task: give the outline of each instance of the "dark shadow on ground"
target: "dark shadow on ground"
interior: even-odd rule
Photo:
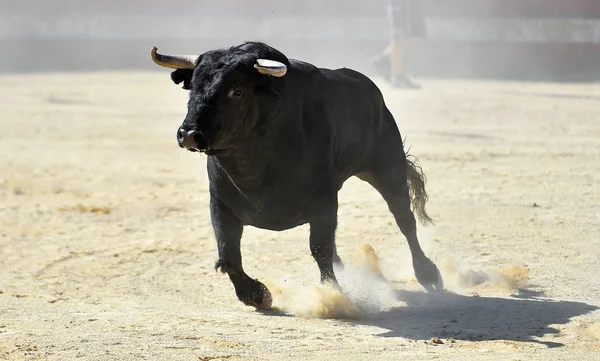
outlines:
[[[406,306],[396,308],[373,315],[368,320],[352,321],[359,324],[378,326],[388,330],[377,336],[386,337],[400,337],[416,340],[428,340],[433,337],[472,341],[505,340],[540,343],[550,347],[562,347],[561,343],[541,341],[536,339],[549,334],[557,334],[558,330],[551,326],[568,323],[572,317],[584,315],[599,309],[599,307],[579,302],[557,301],[535,298],[541,295],[535,291],[529,292],[522,290],[517,297],[509,298],[466,296],[450,292],[431,294],[421,292],[400,290],[396,292],[398,300],[406,302]]]

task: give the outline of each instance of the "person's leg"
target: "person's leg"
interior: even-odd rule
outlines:
[[[405,62],[405,57],[410,41],[409,39],[402,38],[394,40],[390,46],[390,51],[389,55],[391,60],[391,70],[392,76],[402,74],[404,74],[405,70],[404,68]]]
[[[401,88],[418,88],[406,77],[405,66],[406,53],[410,45],[410,41],[409,37],[411,28],[410,9],[411,4],[406,0],[391,0],[388,4],[388,13],[391,31],[390,35],[391,39],[390,44],[374,62],[376,68],[382,76],[390,81],[393,86]]]
[[[390,61],[391,57],[392,45],[388,45],[373,61],[373,65],[380,76],[384,78],[387,81],[391,81],[391,63]]]
[[[394,41],[401,35],[397,25],[398,21],[397,16],[397,10],[400,0],[387,0],[386,12],[388,20],[389,30],[389,43],[385,49],[375,58],[373,63],[375,68],[379,74],[381,76],[387,81],[392,81],[392,68],[391,61],[393,57],[392,54],[394,51]]]
[[[419,88],[419,86],[408,79],[405,69],[405,65],[406,55],[410,46],[410,39],[403,38],[394,41],[391,46],[390,60],[391,66],[391,81],[393,86],[405,88]]]

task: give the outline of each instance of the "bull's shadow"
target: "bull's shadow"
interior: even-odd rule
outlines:
[[[433,337],[475,341],[490,340],[506,340],[541,343],[549,347],[560,347],[564,344],[553,342],[545,342],[535,339],[546,335],[559,333],[552,325],[568,323],[571,318],[589,313],[599,309],[599,307],[579,302],[555,301],[533,297],[531,293],[523,292],[524,297],[505,298],[466,296],[450,292],[431,294],[421,292],[397,290],[396,293],[398,300],[406,302],[406,306],[396,308],[375,314],[366,320],[353,321],[357,323],[376,326],[389,330],[377,335],[383,337],[402,337],[414,340],[428,340]]]

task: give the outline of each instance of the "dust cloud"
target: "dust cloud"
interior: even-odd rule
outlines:
[[[289,313],[302,318],[360,319],[397,305],[398,300],[395,295],[393,282],[386,278],[380,266],[379,257],[371,245],[362,244],[350,263],[344,267],[335,267],[340,288],[330,283],[316,284],[310,280],[286,277],[276,282],[267,282],[267,286],[272,290],[274,301],[274,309]],[[529,268],[515,265],[502,269],[479,270],[471,268],[447,257],[440,264],[440,270],[445,282],[446,292],[463,292],[471,290],[489,290],[503,292],[509,292],[526,286],[529,279]]]
[[[269,285],[273,294],[275,308],[302,318],[327,318],[358,319],[380,311],[392,305],[396,300],[393,289],[384,277],[379,265],[379,259],[374,249],[368,244],[363,244],[358,250],[352,262],[342,267],[334,267],[340,288],[328,283],[309,286],[311,280],[299,280],[291,278],[284,278],[274,285]]]
[[[520,288],[527,287],[529,279],[529,268],[525,266],[514,265],[501,269],[480,270],[471,268],[463,264],[461,265],[456,259],[446,258],[439,264],[447,287],[454,291],[479,290],[483,289],[501,291],[512,291]]]
[[[344,267],[335,267],[340,288],[330,283],[314,284],[313,280],[284,277],[278,282],[266,282],[273,294],[275,309],[303,318],[361,319],[398,305],[399,300],[395,295],[393,282],[385,277],[380,265],[380,259],[373,247],[369,244],[363,244],[358,249],[351,262]],[[439,265],[445,284],[445,291],[450,292],[463,292],[484,290],[500,292],[511,292],[528,285],[529,275],[529,267],[514,265],[500,269],[481,270],[468,267],[465,263],[446,257]]]

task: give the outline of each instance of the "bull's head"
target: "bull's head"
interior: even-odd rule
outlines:
[[[213,50],[197,56],[176,56],[159,54],[155,46],[151,52],[152,59],[158,65],[176,70],[171,73],[171,79],[177,84],[183,83],[183,88],[190,91],[187,116],[177,131],[177,140],[180,147],[193,151],[200,151],[209,154],[224,153],[260,125],[262,119],[268,117],[268,113],[278,108],[280,89],[283,85],[273,78],[283,77],[287,71],[288,59],[278,51],[264,44],[258,43],[247,43],[225,50]]]

